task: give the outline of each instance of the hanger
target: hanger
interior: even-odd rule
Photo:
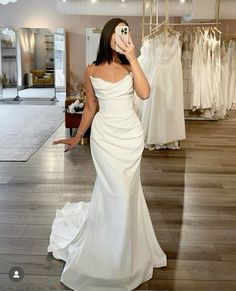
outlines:
[[[222,32],[220,30],[219,31],[215,25],[214,30],[216,32],[218,32],[218,38],[219,42],[222,36]],[[216,39],[217,39],[217,38],[216,37]]]
[[[210,31],[214,39],[215,37],[216,39],[215,29],[212,27],[210,27]]]
[[[159,26],[154,29],[153,30],[150,34],[145,37],[145,39],[151,39],[151,38],[160,34],[161,34],[161,33],[166,31],[166,26],[162,27],[164,28],[158,29],[161,27]]]
[[[221,36],[222,34],[222,32],[220,30],[219,31],[215,25],[214,30],[217,31]]]

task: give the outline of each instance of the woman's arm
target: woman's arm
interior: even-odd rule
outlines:
[[[134,89],[138,97],[142,99],[146,99],[149,98],[150,92],[150,86],[144,74],[136,57],[135,57],[128,61],[130,61],[130,67],[133,74],[134,85]]]
[[[85,107],[83,111],[81,122],[77,132],[75,136],[75,138],[80,138],[87,130],[90,126],[95,115],[98,109],[98,102],[96,97],[94,93],[93,86],[92,88],[90,77],[91,73],[91,69],[94,65],[88,66],[85,71],[84,78],[85,89],[86,93],[86,102]]]
[[[66,152],[76,147],[78,144],[83,135],[89,127],[90,126],[98,108],[98,102],[93,90],[89,76],[90,76],[91,67],[92,65],[88,67],[87,68],[84,75],[84,79],[86,94],[86,103],[85,107],[83,111],[82,117],[79,128],[76,133],[75,137],[59,140],[52,142],[55,144],[64,144],[68,145],[64,152]]]

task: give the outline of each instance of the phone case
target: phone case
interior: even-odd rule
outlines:
[[[120,45],[118,44],[123,44],[122,39],[119,37],[123,36],[121,37],[126,40],[128,42],[129,31],[129,27],[127,26],[118,26],[115,28],[116,44]],[[122,53],[121,49],[116,45],[116,52],[121,53]]]

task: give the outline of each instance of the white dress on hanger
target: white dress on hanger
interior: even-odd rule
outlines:
[[[212,42],[209,35],[209,29],[205,29],[203,36],[203,41],[201,53],[202,55],[202,65],[201,70],[202,74],[201,83],[201,108],[206,109],[211,109],[213,104],[212,82],[212,60],[211,56],[212,48]]]
[[[165,144],[174,142],[185,139],[185,127],[183,101],[183,80],[182,75],[181,52],[179,42],[179,36],[177,35],[173,37],[166,37],[165,32],[154,39],[153,40],[155,45],[154,54],[148,56],[153,59],[153,64],[150,76],[148,80],[151,86],[150,100],[146,105],[145,112],[143,109],[141,123],[143,127],[144,131],[145,147],[149,147],[151,145],[156,145],[156,149],[159,144]]]
[[[97,175],[95,184],[90,202],[66,203],[63,209],[57,210],[55,219],[53,223],[48,250],[56,259],[60,259],[66,262],[61,278],[61,282],[76,291],[129,291],[151,278],[153,273],[153,267],[159,267],[166,266],[166,256],[160,247],[156,238],[144,196],[140,180],[140,163],[144,145],[143,132],[140,122],[133,108],[133,80],[132,75],[128,74],[122,80],[112,83],[99,78],[91,77],[92,84],[99,102],[99,111],[94,117],[91,129],[91,151]]]
[[[192,70],[193,90],[193,98],[192,100],[193,110],[197,110],[197,109],[201,108],[201,75],[202,59],[201,55],[202,39],[201,34],[200,36],[196,35],[195,37],[193,53],[192,66]]]
[[[226,46],[224,42],[221,48],[221,100],[220,109],[218,113],[217,114],[220,118],[224,118],[226,114],[228,105],[229,88],[230,74],[230,54],[231,52],[228,48],[227,50]]]
[[[191,51],[192,45],[192,35],[188,33],[183,34],[182,45],[182,54],[181,58],[183,73],[183,82],[184,102],[184,109],[188,110],[192,109],[192,76],[191,72],[192,66],[192,49]]]
[[[221,77],[221,66],[220,47],[220,38],[218,41],[215,36],[212,39],[212,68],[211,72],[212,78],[212,96],[213,100],[212,100],[214,108],[217,112],[219,110],[221,102],[220,99],[220,93],[221,83],[220,85]]]
[[[141,48],[141,53],[139,57],[138,56],[138,61],[146,77],[149,81],[150,86],[151,86],[150,82],[150,78],[152,73],[153,67],[153,57],[155,50],[155,44],[153,40],[154,39],[146,39],[143,44]],[[149,98],[145,100],[141,100],[136,94],[134,94],[134,98],[135,110],[140,120],[142,119],[142,114],[149,114],[145,112],[148,108],[148,105],[150,101],[150,98]]]
[[[236,71],[235,73],[235,84],[233,98],[232,102],[234,106],[235,103],[236,105]],[[234,63],[235,61],[234,66],[234,70],[236,70],[236,42],[234,39],[234,53],[233,51],[234,57]]]
[[[232,40],[231,39],[228,50],[229,49],[231,50],[230,55],[230,65],[229,63],[230,69],[230,74],[229,87],[228,100],[227,109],[230,110],[232,106],[234,98],[235,89],[236,83],[236,60],[235,49],[236,51],[235,42]]]

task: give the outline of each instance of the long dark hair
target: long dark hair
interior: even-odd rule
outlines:
[[[111,63],[113,59],[113,51],[110,45],[110,43],[112,36],[115,31],[115,27],[120,23],[125,23],[128,27],[128,23],[123,19],[119,18],[114,18],[110,20],[104,25],[104,26],[102,31],[99,44],[97,56],[96,60],[93,62],[96,66],[105,62]],[[129,64],[129,62],[126,57],[122,54],[118,54],[118,58],[122,64]]]

